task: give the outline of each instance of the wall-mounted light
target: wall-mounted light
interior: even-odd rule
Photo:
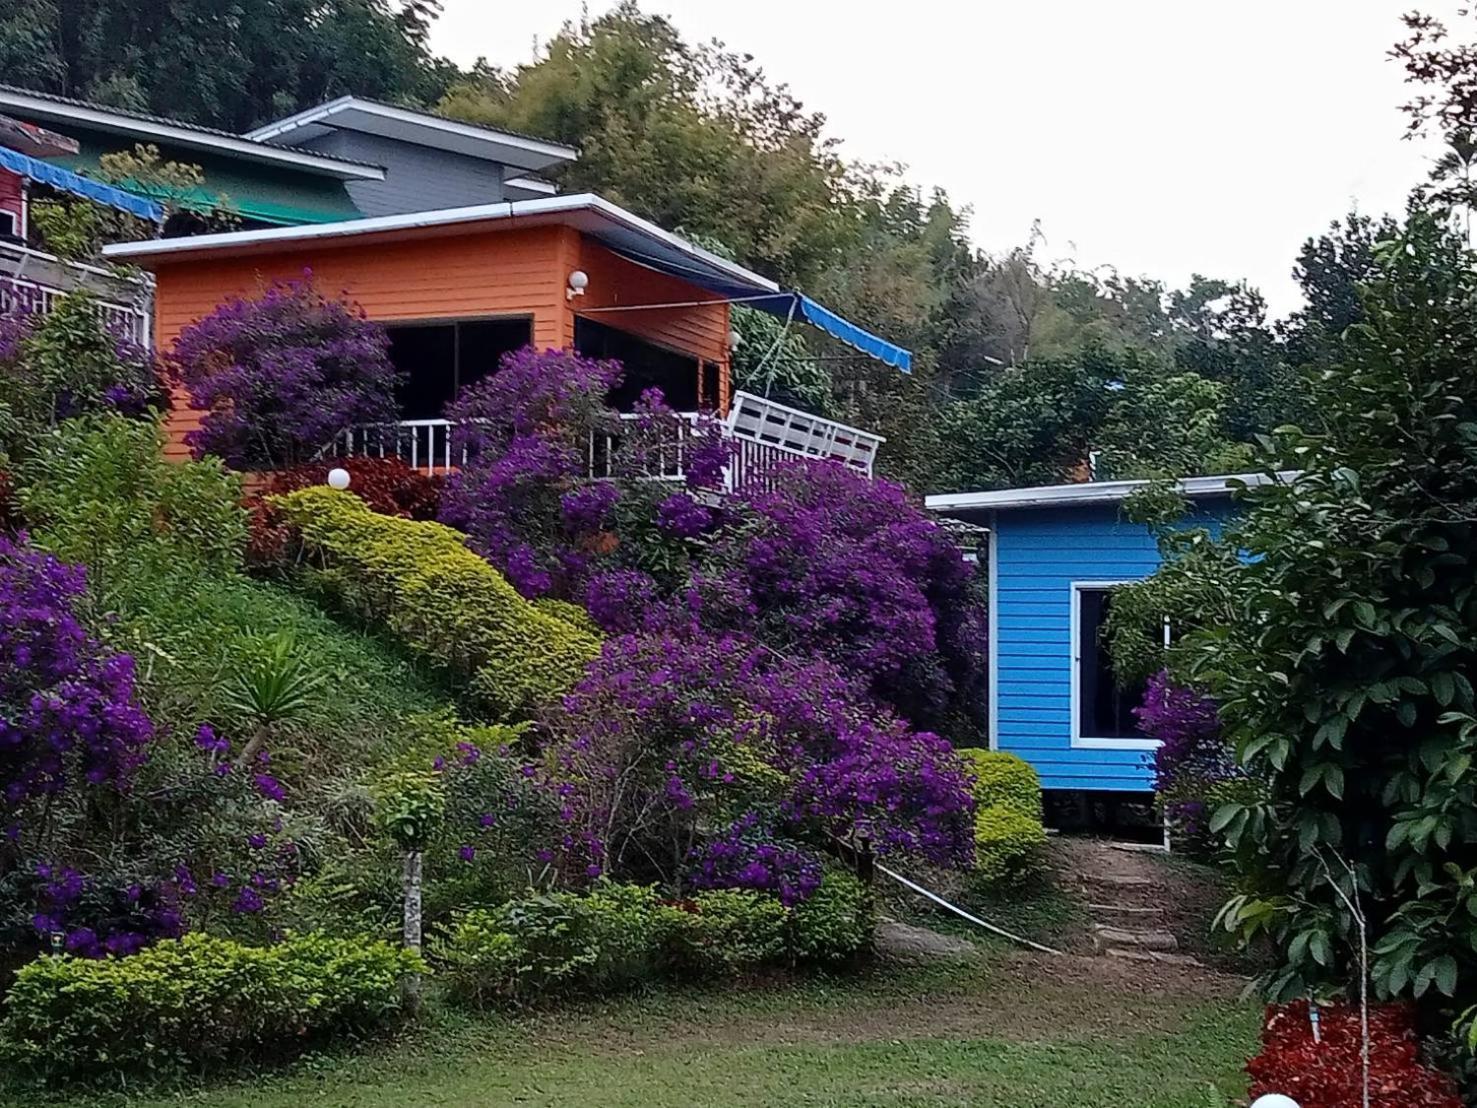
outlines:
[[[589,280],[588,274],[581,270],[575,270],[569,275],[566,293],[567,299],[571,299],[585,295]]]
[[[743,336],[736,330],[731,330],[728,335],[728,346],[731,351],[737,350],[743,344]]]

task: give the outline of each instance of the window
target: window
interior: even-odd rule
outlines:
[[[1140,729],[1133,710],[1141,706],[1145,690],[1142,680],[1125,685],[1118,680],[1101,633],[1111,608],[1113,583],[1081,583],[1073,585],[1072,642],[1073,678],[1073,745],[1137,748],[1156,745]]]
[[[390,338],[390,359],[403,376],[397,393],[402,419],[440,419],[446,406],[462,389],[495,371],[502,355],[527,345],[533,340],[530,319],[516,318],[438,323],[397,324],[386,327]]]
[[[583,357],[619,359],[624,369],[624,379],[607,401],[619,411],[630,412],[643,391],[652,387],[660,388],[669,406],[680,413],[699,409],[699,363],[697,359],[656,345],[633,335],[582,317],[577,317],[575,327],[575,348]]]
[[[0,239],[19,240],[18,219],[16,213],[6,210],[0,210]]]

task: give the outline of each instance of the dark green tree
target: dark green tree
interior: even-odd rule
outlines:
[[[348,92],[414,104],[434,102],[449,83],[455,68],[430,56],[426,34],[440,7],[434,0],[176,0],[164,4],[133,0],[20,0],[9,13],[0,17],[0,71],[6,82],[237,131]]]

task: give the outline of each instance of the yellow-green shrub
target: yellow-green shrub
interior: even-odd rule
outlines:
[[[1039,867],[1046,838],[1043,824],[1039,780],[1033,768],[1023,760],[1008,753],[978,749],[958,750],[974,780],[973,793],[976,801],[975,842],[976,855],[975,872],[978,879],[987,884],[1019,879]]]
[[[994,883],[1019,879],[1039,867],[1041,850],[1046,843],[1046,834],[1040,818],[1025,815],[1008,806],[994,805],[977,809],[975,825],[975,875],[981,882]]]
[[[384,623],[407,646],[453,672],[470,677],[471,692],[494,713],[507,718],[526,714],[570,690],[599,648],[598,638],[528,602],[488,563],[466,547],[459,532],[436,523],[414,521],[375,514],[358,497],[319,486],[274,499],[287,521],[300,531],[307,554],[327,571],[318,578],[318,585],[363,618]]]
[[[535,607],[544,612],[562,620],[592,635],[599,637],[601,633],[599,627],[585,609],[579,605],[568,601],[552,597],[542,597],[532,601]]]
[[[38,1077],[64,1079],[176,1071],[300,1045],[324,1034],[364,1030],[388,1019],[401,1009],[401,978],[424,969],[418,956],[380,941],[300,936],[271,947],[253,947],[199,933],[157,944],[129,957],[93,960],[64,956],[45,956],[21,968],[6,1000],[6,1016],[0,1026],[0,1054],[11,1064]]]
[[[965,762],[967,770],[974,778],[972,789],[978,808],[986,808],[1001,805],[1041,821],[1041,792],[1038,778],[1033,768],[1021,758],[1008,753],[983,749],[961,749],[956,752]]]

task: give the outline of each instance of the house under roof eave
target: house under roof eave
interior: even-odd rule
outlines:
[[[783,289],[773,281],[702,248],[594,194],[577,194],[310,225],[111,245],[105,248],[104,257],[150,268],[179,261],[228,256],[287,255],[329,243],[370,245],[374,242],[459,235],[505,226],[529,227],[561,225],[575,229],[629,261],[694,285],[713,294],[713,302],[743,303],[794,322],[808,322],[843,343],[904,372],[910,372],[912,354],[831,312],[801,293]]]

